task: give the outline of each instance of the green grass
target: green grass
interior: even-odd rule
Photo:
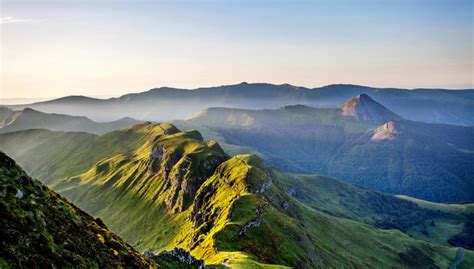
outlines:
[[[399,198],[411,201],[415,203],[421,207],[433,210],[439,210],[443,212],[449,213],[464,214],[474,214],[474,203],[459,204],[439,203],[432,202],[419,199],[403,195],[397,195]]]
[[[465,214],[470,213],[471,205],[434,203],[412,198],[392,196],[355,186],[333,178],[316,175],[301,175],[278,172],[278,176],[286,190],[294,190],[296,199],[313,208],[333,216],[342,217],[385,228],[393,228],[401,230],[413,237],[434,243],[449,246],[448,240],[457,234],[461,233],[465,224],[468,220]]]
[[[99,221],[88,215],[66,200],[37,181],[30,178],[7,156],[0,152],[0,225],[2,229],[2,239],[0,245],[0,264],[2,268],[70,268],[74,267],[89,268],[119,267],[156,268],[156,265],[138,253]],[[17,195],[21,192],[22,196]]]
[[[54,157],[50,163],[44,161],[33,170],[43,176],[59,176],[47,179],[54,188],[93,216],[99,217],[115,232],[141,251],[147,250],[158,251],[179,246],[190,251],[196,258],[205,260],[206,264],[239,268],[279,268],[283,266],[298,268],[332,268],[349,267],[360,268],[373,267],[377,268],[398,267],[420,268],[432,263],[444,269],[456,255],[456,249],[437,245],[414,239],[396,230],[382,230],[369,225],[328,214],[331,210],[340,217],[353,211],[353,217],[363,221],[366,216],[341,205],[345,202],[353,202],[350,194],[360,195],[357,199],[367,198],[355,188],[347,190],[347,196],[336,196],[337,186],[315,197],[313,207],[304,204],[287,195],[288,182],[279,174],[264,166],[262,160],[254,155],[240,155],[229,158],[215,142],[203,142],[198,132],[180,132],[173,125],[143,124],[97,137],[88,135],[84,139],[92,144],[77,145],[78,149],[72,153]],[[260,225],[248,228],[245,233],[241,233],[243,227],[258,219],[257,208],[263,215]],[[63,133],[57,137],[58,141],[76,141]],[[24,162],[32,159],[24,153],[19,155]],[[466,252],[467,265],[472,259],[472,252]],[[319,203],[326,204],[327,208],[314,206]],[[55,172],[55,167],[61,167],[61,172]],[[215,166],[207,167],[213,159]],[[33,131],[20,134],[30,136]],[[53,148],[56,153],[63,153],[57,148]],[[16,137],[9,137],[9,141],[14,141]],[[41,143],[42,147],[52,141]]]

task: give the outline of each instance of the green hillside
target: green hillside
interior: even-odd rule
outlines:
[[[464,227],[469,224],[473,215],[473,204],[446,204],[434,203],[407,197],[399,197],[380,193],[344,182],[333,178],[316,175],[302,175],[286,173],[278,173],[278,177],[285,187],[287,193],[301,202],[315,209],[337,217],[343,217],[386,229],[397,229],[411,236],[438,244],[447,245],[456,237],[461,236],[467,238],[473,238],[463,233]],[[473,248],[465,244],[454,244],[467,248]]]
[[[390,221],[401,214],[395,210],[384,213],[385,207],[393,201],[408,215],[427,214],[427,218],[421,218],[425,223],[433,218],[429,210],[416,207],[413,203],[391,196],[377,194],[331,179],[323,189],[322,181],[314,184],[323,190],[313,193],[318,187],[308,190],[307,197],[298,195],[307,189],[301,176],[276,172],[264,166],[260,158],[250,155],[227,156],[217,143],[204,141],[197,131],[182,132],[170,124],[141,124],[100,136],[82,133],[71,133],[31,130],[0,135],[0,148],[14,153],[20,163],[27,163],[31,172],[90,214],[103,220],[110,228],[138,250],[155,252],[180,247],[190,251],[196,258],[205,260],[206,264],[227,265],[236,268],[256,268],[280,265],[298,268],[354,267],[361,268],[373,266],[378,268],[393,267],[421,268],[432,264],[445,269],[456,256],[456,248],[443,246],[445,237],[425,239],[434,243],[415,239],[398,230],[375,228],[405,228],[381,226],[377,221]],[[473,252],[466,250],[462,266],[474,266]],[[24,144],[29,153],[12,146],[12,142]],[[464,221],[461,215],[446,215],[446,219]],[[416,223],[405,230],[408,234],[422,226]],[[342,189],[346,196],[338,197],[331,188]],[[292,187],[297,188],[296,196],[287,190]],[[355,205],[361,207],[361,211],[353,214]],[[387,203],[377,207],[385,198]],[[461,223],[456,228],[462,230]]]
[[[171,124],[142,124],[99,136],[82,133],[68,133],[33,130],[1,135],[0,148],[15,152],[20,163],[28,163],[31,171],[59,192],[90,214],[101,219],[115,232],[140,251],[148,250],[153,252],[180,247],[190,251],[196,258],[205,260],[206,264],[225,265],[235,268],[248,268],[271,267],[278,265],[300,268],[352,267],[357,268],[373,267],[380,268],[392,267],[421,268],[434,265],[444,269],[455,259],[457,249],[414,239],[397,230],[386,230],[373,227],[377,223],[368,221],[377,215],[377,210],[364,209],[366,213],[355,215],[344,214],[353,209],[322,200],[326,206],[317,208],[306,201],[288,194],[289,183],[298,186],[296,181],[285,179],[288,175],[275,172],[264,166],[261,159],[254,155],[227,156],[217,143],[204,141],[197,131],[181,132]],[[474,257],[471,251],[466,250],[462,266],[474,266]],[[31,150],[29,154],[12,146],[13,141],[24,145]],[[30,155],[46,153],[38,164]],[[381,219],[389,219],[391,215],[381,215]],[[405,208],[411,214],[413,206]],[[354,193],[362,192],[357,188],[353,188]]]
[[[136,252],[132,247],[108,230],[101,220],[93,218],[39,182],[30,178],[16,165],[14,161],[0,151],[0,225],[2,233],[2,239],[0,245],[0,268],[70,268],[74,267],[91,268],[157,268],[155,264]]]

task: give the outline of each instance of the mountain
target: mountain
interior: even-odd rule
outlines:
[[[170,124],[157,124],[145,123],[99,136],[82,133],[53,132],[44,130],[31,130],[1,135],[1,148],[10,143],[19,143],[23,140],[31,152],[28,156],[11,145],[5,150],[16,155],[20,163],[28,163],[32,173],[89,213],[102,219],[112,230],[141,251],[157,252],[177,247],[188,251],[197,258],[205,260],[206,264],[239,268],[273,268],[277,265],[299,268],[356,267],[387,267],[422,268],[432,266],[447,268],[456,257],[457,249],[436,243],[443,240],[433,239],[431,243],[413,238],[398,230],[377,228],[369,221],[362,223],[364,212],[360,214],[360,219],[328,214],[329,210],[310,206],[297,199],[304,188],[296,185],[296,180],[283,180],[289,175],[279,173],[268,167],[255,155],[228,156],[217,143],[203,140],[201,134],[195,131],[182,132]],[[467,217],[459,214],[443,215],[420,208],[413,202],[390,196],[394,203],[410,213],[423,212],[413,226],[420,226],[434,219],[438,222],[442,218],[463,223]],[[466,249],[461,266],[469,268],[474,264],[474,253]],[[34,154],[50,160],[37,165],[32,159]],[[394,210],[380,215],[382,219],[397,216]],[[348,212],[353,210],[342,205],[339,212]],[[354,193],[365,197],[360,188],[354,188]],[[48,147],[51,139],[57,142],[58,146]],[[78,144],[67,149],[60,145]],[[61,156],[54,155],[65,151],[70,154]],[[294,184],[296,195],[289,190]],[[61,171],[54,171],[53,167],[61,167]],[[333,207],[335,203],[327,203],[327,207]],[[369,218],[371,210],[364,210]],[[49,155],[43,156],[42,151],[47,151]]]
[[[262,83],[244,83],[239,84],[189,90],[164,87],[152,89],[145,92],[128,94],[117,98],[103,99],[98,99],[81,96],[70,96],[48,101],[8,107],[19,110],[28,107],[44,112],[84,116],[100,121],[109,121],[114,120],[118,117],[131,117],[142,120],[157,121],[165,121],[183,119],[187,118],[196,112],[211,107],[223,107],[253,109],[273,109],[284,106],[300,104],[320,108],[331,108],[338,107],[353,96],[365,94],[370,95],[373,99],[405,119],[433,123],[443,123],[470,126],[474,125],[474,90],[411,89],[376,88],[354,85],[335,84],[313,89],[295,86],[287,84],[277,85]]]
[[[38,181],[32,179],[8,157],[0,151],[0,182],[1,186],[0,205],[0,224],[2,232],[2,237],[0,251],[0,268],[37,268],[60,267],[109,268],[125,267],[130,268],[156,268],[156,265],[141,255],[107,228],[100,219],[93,218],[69,202],[60,195],[44,186]]]
[[[284,107],[274,110],[254,110],[223,108],[210,108],[198,113],[187,121],[195,128],[217,133],[227,144],[249,147],[260,153],[268,163],[286,171],[323,174],[343,179],[356,184],[387,193],[402,194],[426,200],[442,202],[457,202],[474,201],[474,153],[474,128],[440,124],[430,124],[406,120],[392,112],[367,96],[360,95],[347,102],[338,109],[317,109],[301,105]]]
[[[20,111],[14,111],[3,107],[0,111],[0,133],[12,132],[29,129],[47,129],[55,131],[79,131],[99,134],[103,134],[118,129],[139,123],[140,121],[130,118],[124,118],[110,122],[95,122],[85,117],[72,116],[60,114],[49,114],[37,111],[30,108],[26,108]]]
[[[363,121],[369,121],[380,124],[386,122],[400,120],[401,118],[397,115],[380,104],[374,101],[372,98],[365,94],[361,94],[351,99],[340,107],[341,113],[344,116],[354,117],[355,119]]]

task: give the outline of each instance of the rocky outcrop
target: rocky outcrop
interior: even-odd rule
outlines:
[[[176,267],[183,268],[183,264],[187,268],[204,269],[204,260],[199,260],[194,257],[187,251],[181,248],[175,248],[169,251],[163,251],[156,255],[149,251],[144,251],[144,256],[148,257],[160,264],[165,264],[170,268],[174,266]]]
[[[298,196],[297,195],[297,193],[296,188],[292,187],[291,187],[287,189],[286,192],[289,196],[294,197]]]
[[[270,173],[267,173],[267,178],[260,185],[255,188],[250,189],[250,193],[251,192],[255,194],[260,194],[264,192],[272,185],[273,179]]]
[[[256,208],[256,212],[257,218],[254,220],[250,221],[243,226],[239,232],[238,235],[242,235],[246,233],[248,230],[249,229],[255,227],[259,227],[261,224],[263,220],[264,214],[264,209],[265,205],[261,205]]]
[[[375,129],[371,138],[371,140],[394,140],[398,138],[399,133],[397,129],[396,123],[392,121],[390,121]]]

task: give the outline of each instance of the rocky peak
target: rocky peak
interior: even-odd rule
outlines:
[[[400,120],[401,118],[397,115],[379,103],[375,101],[369,96],[365,94],[361,94],[353,98],[344,104],[340,107],[340,111],[341,115],[346,116],[353,117],[358,120],[363,121],[368,121],[379,124],[385,122],[389,121]]]

